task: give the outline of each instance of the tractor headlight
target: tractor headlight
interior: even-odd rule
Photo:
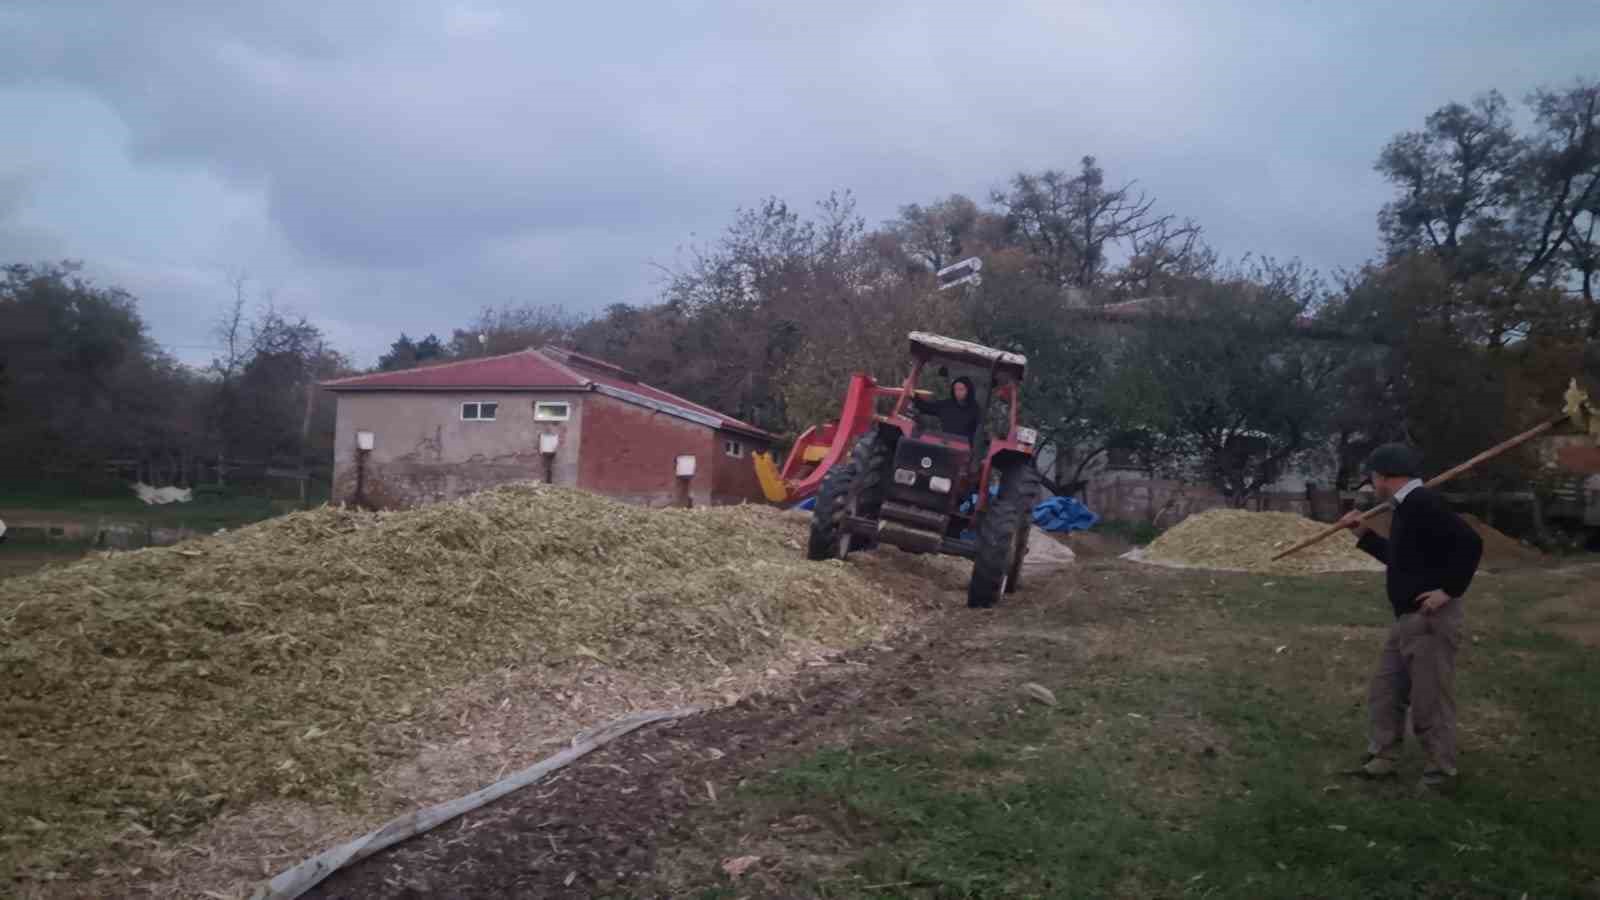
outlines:
[[[929,489],[936,493],[947,494],[951,491],[952,483],[950,478],[939,476],[934,476],[929,479]]]
[[[1017,440],[1019,444],[1026,446],[1033,446],[1037,441],[1038,434],[1036,429],[1023,427],[1017,428]]]
[[[915,471],[908,469],[901,468],[895,470],[893,477],[895,483],[909,486],[915,483],[917,476]]]

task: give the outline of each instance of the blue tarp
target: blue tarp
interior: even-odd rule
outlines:
[[[963,513],[970,513],[975,506],[977,498],[975,491],[962,503],[958,510]],[[966,541],[975,541],[977,537],[975,532],[969,529],[961,532],[960,539]],[[999,488],[998,482],[991,482],[989,494],[991,500],[997,496]]]
[[[809,511],[815,509],[816,498],[813,496],[798,504],[796,508]]]
[[[1090,529],[1099,521],[1099,517],[1074,497],[1058,497],[1047,499],[1035,507],[1032,516],[1034,524],[1047,531],[1056,532],[1067,532]]]

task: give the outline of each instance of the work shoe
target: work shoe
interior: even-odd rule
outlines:
[[[1393,777],[1398,774],[1395,762],[1391,759],[1372,754],[1367,754],[1359,765],[1340,773],[1345,775],[1373,779]]]
[[[1425,793],[1434,793],[1447,794],[1453,792],[1457,783],[1457,776],[1455,772],[1436,769],[1431,769],[1424,772],[1418,784],[1418,791]]]

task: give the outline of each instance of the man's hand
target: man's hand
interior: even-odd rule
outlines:
[[[1362,522],[1363,511],[1357,510],[1352,510],[1340,519],[1338,524],[1354,532],[1358,538],[1368,533],[1371,529]]]
[[[1430,615],[1449,603],[1453,598],[1442,590],[1436,589],[1420,595],[1415,599],[1419,610],[1423,615]]]

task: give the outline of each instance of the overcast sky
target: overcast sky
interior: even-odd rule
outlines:
[[[1388,192],[1370,166],[1383,142],[1442,104],[1495,86],[1515,99],[1534,86],[1600,73],[1600,18],[1594,2],[1071,2],[747,2],[519,3],[338,0],[0,0],[0,262],[80,258],[99,281],[135,291],[155,338],[191,363],[209,360],[210,327],[240,272],[281,305],[312,316],[358,364],[370,364],[399,332],[446,334],[487,303],[559,303],[575,310],[656,299],[659,273],[687,242],[714,238],[737,208],[773,193],[805,208],[833,188],[853,189],[869,222],[957,191],[980,199],[1015,171],[1073,167],[1083,154],[1097,154],[1112,179],[1137,178],[1167,211],[1197,219],[1221,253],[1299,257],[1322,271],[1357,265],[1376,251],[1374,215]]]

